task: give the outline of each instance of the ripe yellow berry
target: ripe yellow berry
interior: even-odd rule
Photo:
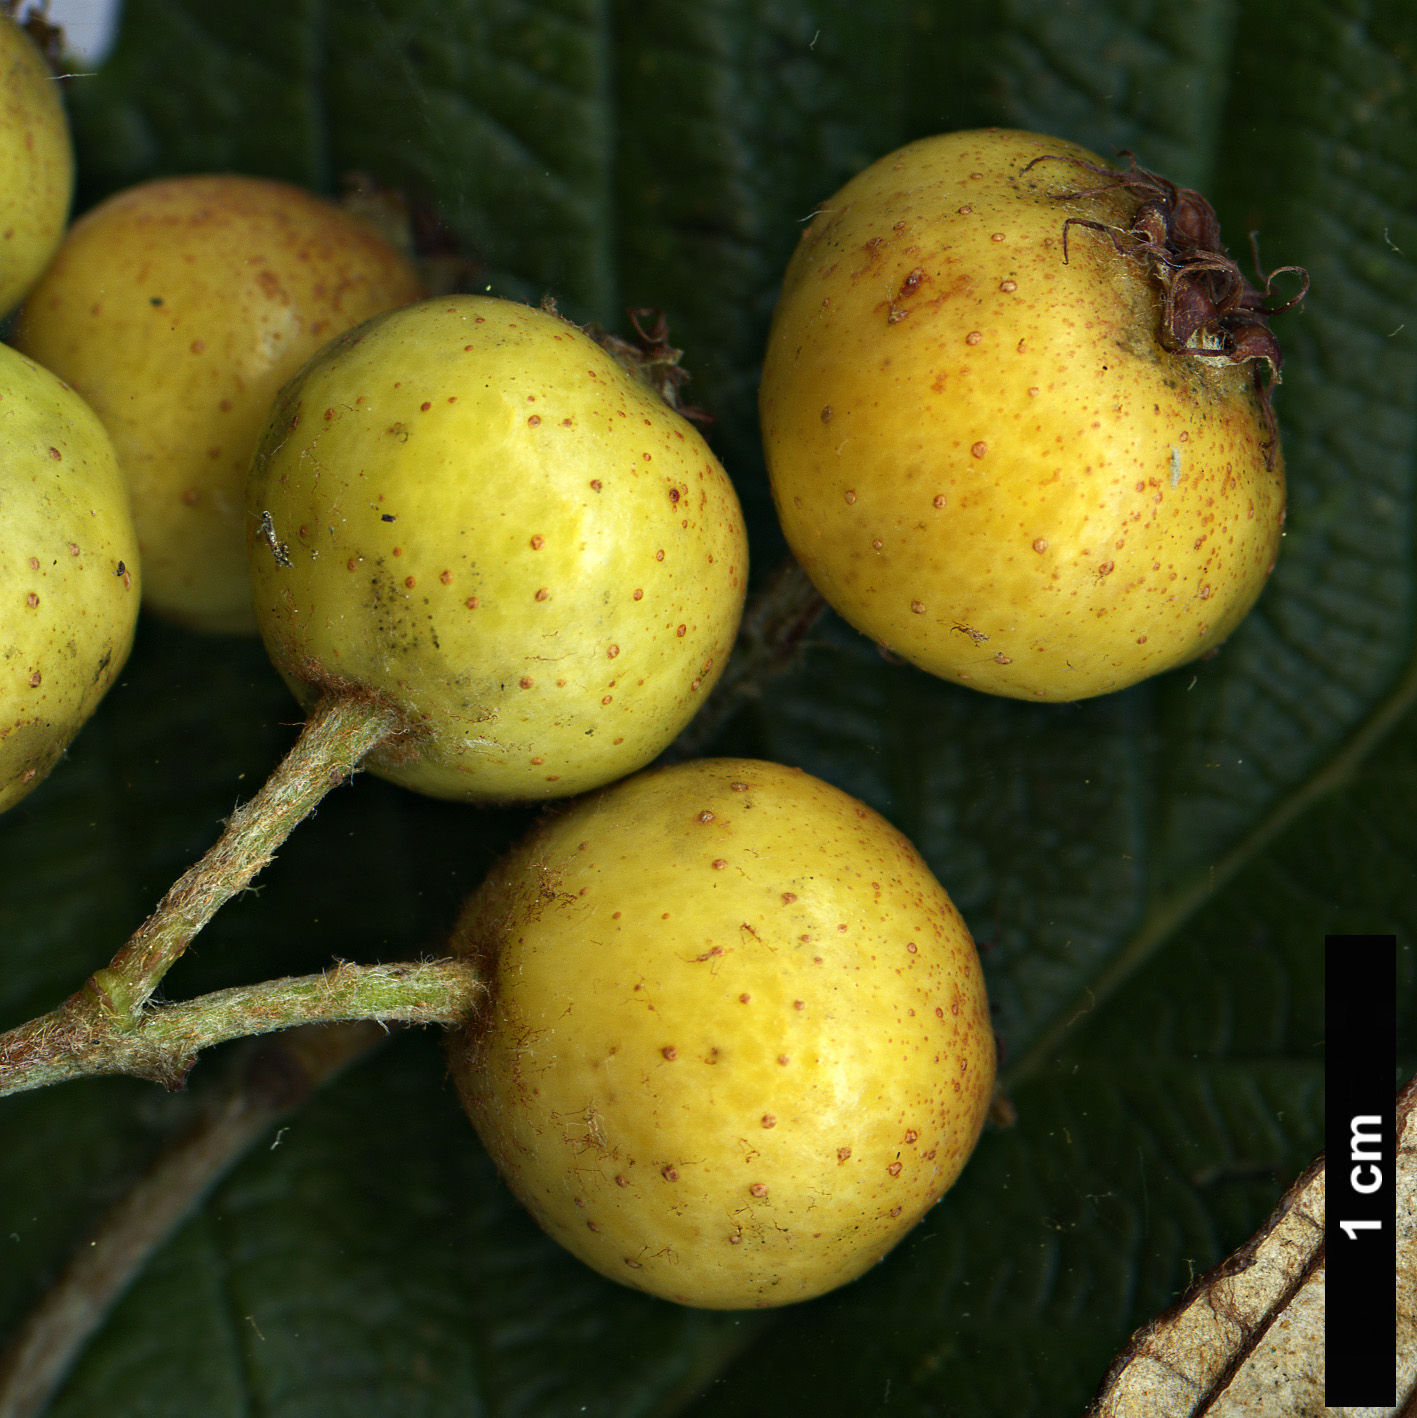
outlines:
[[[285,183],[219,174],[144,183],[108,199],[76,222],[17,318],[14,343],[78,390],[108,427],[129,483],[144,561],[146,608],[196,629],[215,632],[254,632],[244,549],[244,481],[256,439],[278,388],[326,340],[372,315],[419,298],[419,282],[409,262],[367,227],[333,204]]]
[[[140,597],[138,553],[125,486],[104,428],[76,394],[46,370],[0,344],[0,812],[11,806],[42,781],[117,677],[131,648]]]
[[[74,165],[72,145],[58,86],[44,58],[16,21],[0,12],[0,317],[9,312],[24,296],[50,260],[63,235],[72,196]]]
[[[451,1048],[453,1076],[479,1133],[510,1187],[551,1236],[605,1276],[665,1298],[710,1309],[773,1306],[810,1298],[855,1278],[895,1246],[952,1184],[974,1148],[991,1098],[996,1051],[978,956],[965,924],[915,849],[876,813],[815,777],[771,763],[723,759],[691,761],[617,784],[546,821],[499,864],[465,909],[452,946],[480,963],[490,986],[486,1008]]]
[[[1277,555],[1284,509],[1283,469],[1253,366],[1204,348],[1203,330],[1183,349],[1167,347],[1165,293],[1132,225],[1139,198],[1097,172],[1102,160],[1074,145],[1028,133],[990,130],[925,138],[879,160],[823,205],[791,260],[775,316],[761,384],[762,427],[775,501],[789,544],[823,595],[855,627],[929,672],[991,693],[1038,700],[1073,700],[1122,688],[1208,651],[1233,630],[1259,595]]]
[[[746,532],[732,483],[694,428],[576,327],[555,315],[503,300],[466,296],[428,301],[375,319],[331,343],[281,392],[253,463],[248,491],[251,564],[261,630],[276,666],[307,707],[323,694],[367,694],[399,708],[414,739],[369,755],[368,766],[399,783],[440,797],[530,799],[582,792],[640,768],[664,748],[696,712],[724,667],[741,615],[747,564]]]

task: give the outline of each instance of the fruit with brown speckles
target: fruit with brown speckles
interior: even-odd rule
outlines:
[[[454,1079],[483,1140],[514,1192],[551,1235],[603,1275],[670,1300],[711,1308],[769,1307],[814,1297],[862,1274],[902,1238],[951,1186],[975,1146],[991,1096],[996,1052],[978,956],[963,920],[914,848],[880,816],[818,778],[773,763],[725,759],[692,761],[624,781],[548,820],[502,861],[466,907],[452,946],[478,960],[491,986],[487,1008],[450,1050]]]
[[[255,443],[278,388],[329,338],[375,314],[415,300],[423,293],[411,264],[371,229],[328,201],[284,183],[241,175],[185,176],[146,183],[110,197],[76,222],[19,315],[13,342],[78,390],[107,426],[130,486],[144,562],[146,609],[202,631],[254,633],[244,547],[244,482]]]
[[[46,370],[0,344],[0,812],[15,804],[45,777],[98,704],[128,658],[140,600],[138,554],[126,489],[110,442],[100,422],[76,394]]]
[[[697,431],[576,327],[551,313],[503,300],[462,296],[430,301],[375,319],[326,346],[281,393],[253,463],[248,492],[251,566],[260,626],[276,666],[307,707],[325,690],[376,694],[403,710],[418,744],[372,753],[367,766],[404,785],[438,796],[499,800],[559,797],[602,785],[645,766],[691,719],[723,669],[741,617],[747,562],[746,532],[733,486]]]
[[[1251,366],[1161,344],[1162,292],[1143,264],[1120,253],[1107,233],[1071,225],[1064,259],[1064,220],[1075,216],[1125,234],[1137,201],[1118,188],[1060,201],[1102,181],[1069,162],[1028,163],[1048,153],[1101,163],[1078,146],[1028,133],[994,130],[950,134],[918,141],[876,162],[823,205],[791,260],[773,323],[761,389],[762,427],[776,505],[790,545],[820,591],[851,624],[929,672],[991,693],[1036,700],[1074,700],[1119,689],[1205,653],[1232,631],[1258,597],[1277,555],[1285,504],[1282,459],[1272,450]]]
[[[73,188],[74,156],[60,89],[43,56],[10,14],[0,11],[0,317],[17,305],[48,263],[64,233]]]

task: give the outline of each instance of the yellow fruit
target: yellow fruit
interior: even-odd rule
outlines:
[[[723,669],[741,614],[748,549],[741,511],[728,477],[693,427],[577,329],[555,315],[503,300],[454,296],[379,317],[327,346],[282,392],[252,466],[249,495],[252,572],[262,632],[275,664],[307,707],[322,692],[370,693],[398,706],[418,732],[417,750],[378,751],[367,766],[402,784],[436,796],[525,800],[581,792],[644,766],[686,725]]]
[[[712,1309],[773,1306],[810,1298],[857,1277],[896,1244],[955,1181],[977,1141],[992,1092],[996,1050],[977,953],[962,919],[915,849],[877,814],[818,778],[768,762],[697,760],[622,782],[550,818],[499,864],[465,909],[452,946],[481,963],[491,989],[483,1014],[451,1048],[453,1076],[483,1141],[511,1188],[549,1234],[605,1276],[665,1298]]]
[[[418,280],[409,263],[373,232],[331,203],[286,184],[238,176],[197,176],[151,182],[117,194],[78,220],[19,315],[13,342],[77,389],[108,427],[130,486],[144,562],[146,608],[197,629],[216,632],[254,632],[244,549],[244,480],[256,440],[278,387],[326,340],[372,315],[419,298]]]
[[[989,130],[925,138],[879,160],[823,205],[790,262],[772,328],[761,388],[762,427],[775,501],[789,544],[821,592],[851,624],[929,672],[997,695],[1066,701],[1117,690],[1210,650],[1236,626],[1258,596],[1277,555],[1284,505],[1283,464],[1271,442],[1253,365],[1162,344],[1163,289],[1145,263],[1124,252],[1138,198],[1078,164],[1102,161],[1072,144],[1028,133]]]
[[[42,55],[14,19],[0,11],[0,315],[6,314],[19,302],[46,266],[62,238],[72,195],[74,168],[72,144],[58,86]]]
[[[131,647],[140,598],[137,547],[124,484],[109,440],[99,421],[75,394],[49,372],[0,344],[0,812],[16,803],[49,772],[119,673]]]

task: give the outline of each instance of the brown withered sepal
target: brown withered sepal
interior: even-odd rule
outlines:
[[[1059,201],[1070,201],[1123,188],[1139,200],[1127,229],[1081,217],[1069,217],[1063,223],[1063,254],[1066,262],[1069,227],[1076,225],[1105,234],[1119,254],[1140,261],[1160,286],[1164,301],[1158,339],[1170,351],[1253,364],[1255,385],[1266,428],[1267,464],[1272,465],[1279,442],[1271,392],[1280,379],[1282,354],[1268,320],[1298,305],[1309,289],[1309,275],[1301,266],[1281,266],[1263,277],[1263,291],[1251,284],[1222,243],[1216,211],[1201,194],[1140,166],[1133,152],[1123,151],[1129,167],[1119,171],[1060,154],[1045,154],[1026,165],[1023,172],[1044,161],[1060,161],[1079,167],[1103,180],[1093,187],[1057,194]],[[1268,305],[1275,277],[1290,272],[1300,277],[1300,290],[1283,304]]]

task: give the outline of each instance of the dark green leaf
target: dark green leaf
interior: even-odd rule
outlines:
[[[838,1295],[764,1317],[687,1312],[619,1290],[560,1254],[508,1201],[452,1099],[433,1039],[402,1036],[309,1103],[272,1149],[257,1148],[153,1263],[86,1352],[54,1414],[550,1418],[565,1414],[1069,1415],[1079,1413],[1129,1333],[1250,1234],[1322,1144],[1324,932],[1396,932],[1401,943],[1399,1025],[1403,1071],[1417,1069],[1417,657],[1413,623],[1417,459],[1417,16],[1403,0],[1150,4],[1137,0],[1008,0],[1000,5],[783,0],[452,0],[128,1],[119,46],[100,74],[71,87],[84,203],[154,174],[226,168],[283,177],[330,193],[357,170],[434,206],[488,288],[624,328],[623,305],[664,308],[745,503],[759,572],[781,552],[757,442],[754,386],[777,281],[805,217],[853,171],[906,139],[955,127],[1007,123],[1120,149],[1213,197],[1237,255],[1257,228],[1264,266],[1305,264],[1314,278],[1306,308],[1277,322],[1287,359],[1278,400],[1290,481],[1290,527],[1276,576],[1257,609],[1215,658],[1103,701],[1047,708],[986,699],[888,662],[838,621],[824,622],[801,664],[728,727],[715,748],[799,763],[879,807],[917,841],[982,942],[1016,1125],[989,1132],[954,1191],[887,1263]],[[0,1023],[16,1022],[60,999],[104,960],[293,738],[297,713],[258,648],[146,625],[127,674],[46,785],[0,820]],[[397,960],[427,951],[525,816],[429,803],[367,778],[333,795],[248,896],[228,906],[167,983],[174,996],[346,960]],[[187,1106],[144,1085],[107,1079],[9,1100],[0,1109],[0,1324],[19,1320],[93,1216],[138,1170]]]

